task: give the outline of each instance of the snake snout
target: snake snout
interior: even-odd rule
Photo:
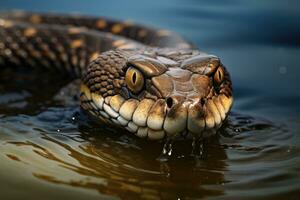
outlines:
[[[166,103],[167,111],[166,116],[163,127],[166,132],[170,135],[176,135],[183,132],[191,132],[195,134],[199,135],[205,127],[205,111],[206,109],[203,103],[203,98],[194,95],[194,96],[175,94],[170,96],[166,98]]]

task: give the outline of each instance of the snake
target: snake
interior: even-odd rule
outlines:
[[[124,21],[103,17],[72,14],[41,13],[18,11],[1,11],[0,16],[0,66],[13,68],[20,67],[29,71],[33,68],[38,69],[40,74],[50,70],[54,71],[57,76],[67,76],[73,79],[81,79],[80,92],[80,108],[95,121],[113,127],[124,129],[138,137],[153,140],[184,137],[205,138],[215,134],[227,118],[233,103],[232,81],[229,74],[219,57],[204,52],[178,34],[165,29],[155,28],[137,24],[131,21]],[[45,87],[42,92],[48,92]]]

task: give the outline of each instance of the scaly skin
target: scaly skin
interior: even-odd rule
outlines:
[[[158,30],[129,23],[101,18],[93,18],[81,16],[68,16],[15,12],[8,12],[0,15],[0,65],[26,66],[53,69],[69,75],[74,78],[81,77],[82,81],[80,99],[82,108],[97,120],[105,123],[124,128],[140,137],[154,139],[171,138],[190,135],[199,138],[204,138],[216,132],[229,113],[233,101],[230,75],[217,57],[197,50],[190,44],[174,33],[164,30]]]

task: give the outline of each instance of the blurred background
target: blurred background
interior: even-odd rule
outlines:
[[[133,199],[138,198],[175,199],[217,197],[221,199],[238,199],[242,198],[253,199],[295,199],[299,196],[300,136],[300,91],[299,77],[300,71],[300,0],[254,0],[250,1],[236,0],[151,0],[147,1],[133,0],[124,1],[78,0],[67,1],[59,0],[44,1],[36,0],[0,0],[0,10],[17,9],[42,12],[77,13],[96,16],[105,16],[123,20],[128,19],[141,24],[169,29],[180,34],[197,45],[201,50],[219,56],[231,74],[235,99],[232,116],[224,134],[209,146],[210,152],[208,160],[196,162],[184,162],[178,158],[168,164],[162,164],[154,160],[159,152],[152,149],[156,147],[125,136],[97,136],[94,130],[69,121],[74,114],[74,107],[61,108],[62,106],[43,104],[42,108],[28,115],[21,107],[29,105],[28,96],[31,96],[30,90],[12,91],[15,86],[10,86],[10,91],[0,90],[0,107],[14,107],[17,95],[17,107],[21,109],[20,114],[1,114],[1,160],[0,174],[1,184],[0,191],[7,197],[25,197],[38,198],[47,193],[45,198],[70,197],[75,199],[92,198],[115,198]],[[69,139],[72,134],[82,140]],[[57,129],[61,133],[57,137]],[[66,113],[61,117],[61,111]]]

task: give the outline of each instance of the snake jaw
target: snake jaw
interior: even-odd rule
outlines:
[[[185,101],[174,105],[169,109],[166,102],[163,98],[156,101],[149,99],[144,99],[140,101],[133,99],[127,100],[119,95],[104,98],[101,96],[90,92],[86,86],[82,85],[81,90],[81,104],[84,110],[98,119],[108,124],[114,124],[126,129],[140,137],[147,137],[150,139],[161,139],[166,136],[169,137],[177,137],[187,132],[196,137],[206,137],[214,133],[217,128],[222,125],[221,120],[224,120],[230,108],[232,102],[232,98],[228,98],[224,95],[210,99],[203,107],[197,102],[187,102]]]

